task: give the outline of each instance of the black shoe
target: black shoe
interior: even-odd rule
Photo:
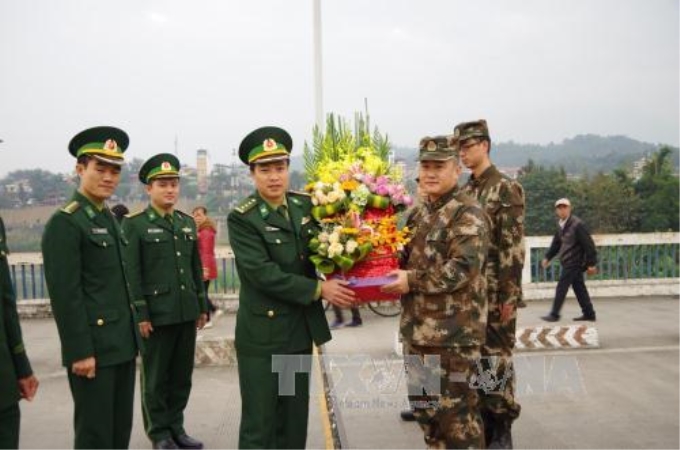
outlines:
[[[495,418],[494,421],[494,427],[491,440],[487,444],[487,449],[512,449],[513,447],[511,432],[511,421]]]
[[[550,315],[542,316],[541,319],[548,322],[555,322],[559,321],[560,317],[552,314],[548,314]]]
[[[403,421],[408,421],[408,422],[417,420],[416,419],[412,409],[406,409],[408,410],[403,410],[400,412],[400,416]]]
[[[596,316],[594,315],[581,315],[581,316],[573,318],[574,321],[590,321],[595,322],[596,320]]]
[[[179,448],[175,442],[172,438],[167,438],[165,439],[161,439],[163,440],[153,442],[153,449],[177,449]]]
[[[203,449],[204,446],[203,443],[191,437],[186,434],[182,434],[173,438],[179,448],[184,449]]]
[[[353,320],[344,326],[348,327],[358,327],[362,326],[362,319],[358,318],[354,318],[356,319],[351,319]]]

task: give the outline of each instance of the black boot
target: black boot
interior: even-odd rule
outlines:
[[[512,449],[513,447],[511,432],[511,420],[497,417],[494,420],[493,434],[491,438],[487,443],[487,449]]]
[[[493,415],[487,412],[483,411],[482,414],[481,413],[484,427],[485,441],[487,447],[488,447],[493,437],[494,425],[495,423],[493,419]]]

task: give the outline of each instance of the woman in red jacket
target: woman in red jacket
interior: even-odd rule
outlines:
[[[218,310],[208,297],[210,281],[217,278],[217,267],[215,253],[215,243],[216,227],[213,221],[207,215],[207,209],[204,205],[193,208],[192,214],[197,225],[198,231],[198,247],[203,270],[203,278],[205,287],[206,297],[209,309],[208,320],[204,328],[212,326],[211,315]]]

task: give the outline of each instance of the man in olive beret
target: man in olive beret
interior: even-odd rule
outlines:
[[[236,325],[235,344],[237,353],[242,409],[238,448],[304,448],[306,443],[309,406],[309,377],[312,347],[330,341],[331,335],[320,298],[342,307],[350,306],[354,295],[344,281],[335,280],[319,281],[310,260],[308,245],[316,226],[311,216],[311,200],[308,195],[288,191],[289,177],[289,154],[292,149],[292,139],[286,131],[277,127],[262,127],[248,134],[240,144],[239,157],[250,169],[256,192],[241,201],[228,217],[228,231],[240,279],[239,306]],[[280,392],[279,376],[293,378],[294,394]]]
[[[184,410],[188,402],[191,388],[197,328],[202,329],[207,319],[207,308],[202,277],[202,267],[198,250],[196,226],[193,217],[174,208],[180,193],[180,162],[173,154],[162,153],[149,158],[139,170],[139,180],[145,185],[151,202],[146,209],[126,216],[122,225],[129,243],[126,252],[136,319],[143,342],[142,353],[142,407],[146,433],[155,448],[180,448],[201,449],[203,444],[187,434],[184,428]]]
[[[125,243],[118,222],[105,203],[119,184],[124,157],[129,141],[126,132],[114,127],[96,127],[85,130],[74,137],[69,144],[69,152],[77,158],[76,170],[81,182],[70,202],[54,214],[46,225],[42,240],[45,275],[53,313],[61,340],[62,360],[68,372],[68,379],[74,402],[75,448],[128,448],[132,425],[137,345],[122,254]]]
[[[491,142],[488,126],[484,119],[457,124],[454,129],[454,138],[458,140],[463,164],[473,172],[464,188],[464,192],[478,199],[489,218],[491,225],[489,255],[487,274],[489,290],[488,297],[489,302],[486,341],[482,351],[484,369],[501,388],[485,388],[480,390],[487,445],[493,448],[512,448],[511,424],[520,414],[520,406],[514,398],[515,377],[512,357],[515,339],[517,308],[524,305],[522,295],[522,274],[525,253],[524,240],[525,196],[520,183],[499,171],[490,160]]]
[[[476,200],[464,194],[458,186],[460,170],[456,141],[447,136],[424,137],[420,142],[418,179],[425,200],[413,208],[407,218],[406,226],[414,232],[406,246],[400,270],[393,272],[398,280],[384,286],[382,291],[402,294],[402,313],[400,328],[403,341],[412,413],[423,431],[427,448],[485,448],[477,389],[472,387],[486,328],[486,279],[484,275],[488,245],[488,224],[483,212]],[[426,362],[431,357],[438,358],[440,364],[435,368]],[[427,380],[440,379],[436,391]]]

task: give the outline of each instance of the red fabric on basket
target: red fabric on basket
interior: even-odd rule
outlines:
[[[371,251],[366,259],[357,263],[348,271],[343,275],[337,273],[338,278],[343,278],[350,281],[349,287],[356,293],[356,302],[366,302],[386,300],[395,300],[400,298],[400,294],[390,294],[379,291],[383,285],[394,281],[394,278],[390,278],[386,276],[389,272],[399,268],[399,261],[395,254],[386,249],[379,248]]]

